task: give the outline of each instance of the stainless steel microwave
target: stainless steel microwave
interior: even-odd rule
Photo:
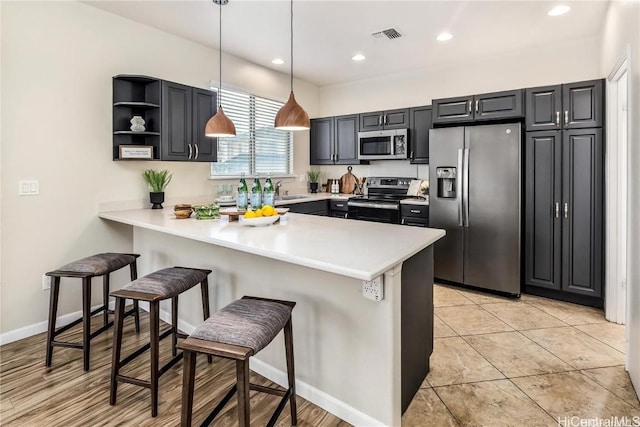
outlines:
[[[388,130],[361,132],[358,133],[358,159],[363,160],[408,159],[408,129],[394,129]]]

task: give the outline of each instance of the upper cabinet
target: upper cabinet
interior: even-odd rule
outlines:
[[[162,105],[161,160],[197,161],[212,162],[217,160],[217,139],[206,137],[204,132],[207,121],[215,114],[215,108],[216,96],[213,92],[166,81],[162,81]]]
[[[522,117],[524,113],[523,102],[523,89],[460,97],[437,99],[433,100],[433,123],[436,124],[505,119]]]
[[[204,132],[206,123],[216,110],[216,93],[209,91],[144,76],[126,75],[118,75],[113,78],[113,160],[119,160],[121,148],[141,147],[146,153],[151,146],[152,157],[146,160],[165,160],[213,162],[217,160],[217,139],[205,137]],[[139,115],[144,121],[144,131],[132,130],[131,118]]]
[[[353,164],[357,164],[361,163],[357,157],[357,138],[359,115],[345,115],[343,116],[331,117],[315,119],[311,119],[310,140],[310,165]]]
[[[409,108],[401,109],[363,113],[359,115],[360,120],[359,131],[372,131],[388,129],[403,129],[409,127]]]
[[[429,164],[429,131],[432,127],[432,106],[418,107],[410,108],[409,113],[409,154],[410,162],[414,164]]]
[[[559,85],[539,87],[526,89],[526,131],[589,128],[602,127],[604,118],[603,104],[603,79]]]

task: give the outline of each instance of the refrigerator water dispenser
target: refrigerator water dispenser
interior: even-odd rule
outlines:
[[[442,198],[456,198],[456,167],[436,167],[437,187],[437,197]]]

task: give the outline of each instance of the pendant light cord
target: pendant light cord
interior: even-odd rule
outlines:
[[[290,5],[290,56],[291,60],[290,69],[290,82],[291,92],[293,92],[293,0],[291,0]]]
[[[220,109],[221,105],[221,101],[222,95],[221,91],[222,71],[222,26],[222,0],[218,3],[219,5],[219,79],[218,102],[218,108]]]

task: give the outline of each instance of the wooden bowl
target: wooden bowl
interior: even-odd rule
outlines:
[[[174,215],[179,219],[185,219],[190,217],[192,213],[192,209],[190,208],[186,209],[179,209],[175,210],[174,208]]]
[[[176,204],[174,207],[174,211],[183,210],[187,210],[191,211],[192,209],[192,205],[188,204]]]

